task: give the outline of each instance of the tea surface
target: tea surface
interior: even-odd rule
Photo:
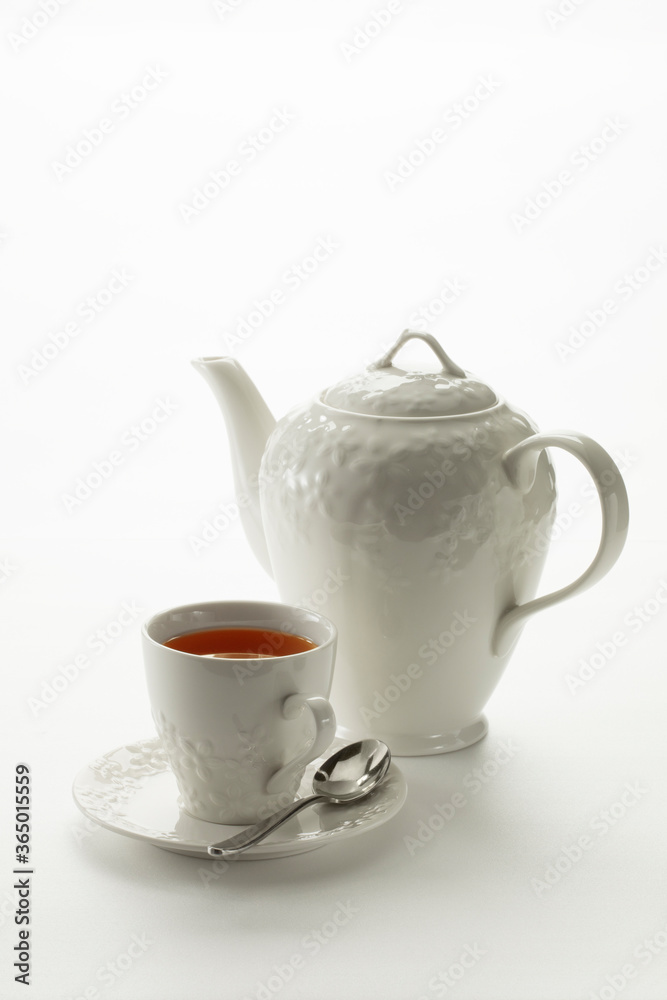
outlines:
[[[238,627],[225,627],[185,633],[166,641],[163,645],[183,652],[212,657],[236,659],[261,658],[292,655],[316,648],[316,644],[302,636],[269,629]]]

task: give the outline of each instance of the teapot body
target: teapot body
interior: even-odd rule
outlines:
[[[483,710],[505,667],[510,651],[494,649],[494,633],[503,612],[534,597],[542,570],[555,511],[556,492],[552,464],[545,450],[537,458],[531,484],[520,490],[509,479],[502,455],[538,430],[526,415],[502,402],[478,412],[432,417],[390,417],[344,411],[319,399],[280,420],[268,441],[259,475],[261,514],[271,564],[282,601],[314,608],[334,620],[340,633],[332,696],[342,735],[354,737],[372,736],[386,741],[396,755],[419,755],[458,749],[480,739],[487,730]]]

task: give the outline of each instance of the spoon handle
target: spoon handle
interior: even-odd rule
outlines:
[[[324,796],[318,795],[314,795],[298,800],[264,820],[243,830],[239,833],[207,848],[208,854],[215,857],[222,856],[232,856],[240,853],[260,842],[294,815],[306,807],[319,801],[324,801]]]

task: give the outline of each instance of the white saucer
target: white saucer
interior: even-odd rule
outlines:
[[[174,776],[170,769],[160,739],[156,737],[117,748],[84,767],[74,780],[73,793],[76,804],[83,813],[100,825],[119,834],[146,841],[155,846],[174,852],[213,861],[206,851],[207,846],[239,832],[242,827],[214,824],[193,818],[183,810]],[[387,777],[375,791],[359,802],[345,805],[317,805],[303,810],[264,841],[240,855],[239,860],[278,858],[311,851],[331,843],[367,832],[386,822],[400,810],[407,796],[406,782],[399,768],[392,762]],[[299,798],[312,794],[313,775],[324,759],[344,744],[344,740],[336,739],[322,757],[307,766],[298,794]]]

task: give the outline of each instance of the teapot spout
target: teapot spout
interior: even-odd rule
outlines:
[[[258,479],[261,461],[268,438],[275,426],[275,420],[255,385],[237,361],[230,357],[201,357],[193,360],[192,365],[206,380],[214,393],[225,419],[230,445],[236,494],[241,520],[249,543],[259,562],[271,576],[272,572],[261,514]]]

